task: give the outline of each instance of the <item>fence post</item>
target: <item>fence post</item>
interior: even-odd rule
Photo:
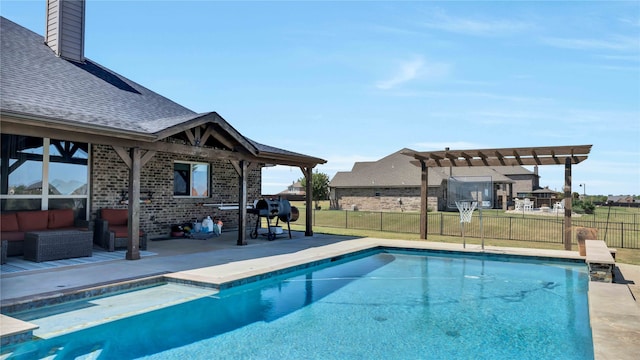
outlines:
[[[621,225],[621,248],[624,248],[624,222],[622,222]]]
[[[508,239],[511,240],[512,240],[512,217],[509,216],[509,232]]]
[[[380,215],[380,231],[383,231],[383,213],[381,210]]]
[[[443,212],[440,212],[440,233],[441,237],[443,235],[444,221]]]
[[[348,212],[349,211],[345,210],[345,229],[348,229]]]

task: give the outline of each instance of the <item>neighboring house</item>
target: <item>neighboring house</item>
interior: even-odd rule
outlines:
[[[546,187],[540,189],[534,190],[527,197],[532,199],[534,202],[534,207],[538,208],[542,207],[546,207],[553,208],[555,203],[559,202],[562,194],[558,192],[552,190]]]
[[[338,172],[329,183],[331,207],[335,209],[354,210],[393,211],[420,211],[421,173],[421,168],[412,163],[414,159],[401,153],[411,149],[402,149],[377,161],[355,163],[351,171],[347,172]],[[504,199],[509,203],[520,192],[531,192],[538,184],[539,178],[536,172],[532,172],[520,166],[493,166],[489,167],[428,168],[428,208],[432,210],[447,210],[447,181],[450,176],[463,177],[491,176],[494,189],[492,208],[502,208]]]
[[[634,203],[635,201],[634,197],[632,196],[608,196],[607,199],[607,203],[618,204],[627,204]]]
[[[282,191],[274,196],[279,197],[293,201],[301,201],[305,200],[305,196],[306,192],[304,188],[299,181],[296,181],[291,184],[286,190]]]
[[[134,214],[139,214],[139,227],[152,238],[169,235],[171,225],[204,218],[208,215],[222,218],[226,226],[239,227],[239,245],[247,219],[242,211],[219,210],[216,203],[251,203],[260,196],[262,167],[267,163],[301,167],[310,178],[312,168],[325,160],[261,144],[242,135],[216,112],[196,113],[97,63],[84,56],[84,1],[62,2],[50,0],[48,4],[45,38],[5,18],[0,18],[0,74],[1,168],[0,198],[2,211],[73,208],[78,219],[93,219],[100,208],[127,208]],[[128,202],[130,192],[143,201]]]

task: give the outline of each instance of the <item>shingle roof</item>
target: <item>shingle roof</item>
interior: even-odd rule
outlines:
[[[35,118],[55,120],[74,125],[78,128],[99,128],[107,130],[122,131],[144,135],[156,136],[156,140],[162,139],[157,134],[167,135],[167,130],[215,113],[197,113],[87,58],[85,64],[77,63],[58,57],[44,42],[44,37],[0,16],[0,112],[4,114],[22,115]],[[226,124],[235,137],[256,148],[261,153],[295,158],[322,164],[324,160],[262,144],[244,137],[221,117],[215,115],[215,122]]]
[[[356,163],[350,172],[336,172],[329,185],[334,188],[359,187],[421,187],[421,169],[411,163],[414,159],[401,153],[411,149],[404,148],[375,162]],[[514,182],[503,173],[509,173],[510,168],[518,167],[452,167],[452,176],[491,176],[493,182],[510,183]],[[449,168],[428,168],[428,180],[429,186],[440,186],[449,176]],[[513,173],[520,173],[520,169],[513,169]]]
[[[151,121],[171,118],[178,119],[196,115],[192,111],[88,59],[85,64],[78,64],[56,56],[44,42],[43,37],[5,18],[0,18],[1,33],[0,37],[2,70],[0,76],[0,87],[2,91],[0,110],[65,120],[88,125],[110,127],[134,132],[149,133],[158,128],[149,125]]]

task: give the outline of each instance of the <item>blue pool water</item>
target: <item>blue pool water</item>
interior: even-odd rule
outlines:
[[[346,259],[223,291],[216,295],[129,317],[69,334],[19,345],[8,358],[23,359],[42,358],[56,354],[63,358],[131,359],[194,359],[446,359],[594,359],[587,300],[588,275],[584,264],[565,262],[522,261],[491,256],[470,257],[451,255],[402,252],[378,252],[364,257]]]

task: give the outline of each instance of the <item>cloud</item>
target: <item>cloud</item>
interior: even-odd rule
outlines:
[[[450,72],[451,64],[432,62],[426,62],[421,56],[413,60],[401,62],[394,74],[391,78],[377,82],[375,86],[379,89],[383,90],[387,90],[395,88],[403,84],[419,78],[422,79],[430,79],[447,76]]]
[[[423,27],[455,33],[477,36],[504,36],[519,33],[532,27],[529,23],[525,22],[509,20],[475,19],[470,18],[454,17],[448,15],[440,11],[422,24]]]
[[[554,47],[577,50],[602,50],[625,51],[632,51],[637,52],[640,47],[640,41],[637,37],[625,36],[613,36],[606,39],[576,38],[564,38],[552,37],[542,38],[541,41],[546,44]]]
[[[551,103],[555,100],[551,98],[535,97],[528,97],[512,95],[508,95],[486,92],[456,91],[398,91],[392,94],[399,97],[436,98],[458,98],[462,97],[469,98],[481,98],[495,100],[525,103]]]
[[[375,86],[380,89],[387,90],[412,80],[416,78],[424,65],[424,61],[421,57],[412,61],[406,62],[401,63],[395,74],[391,78],[386,80],[380,81]]]

